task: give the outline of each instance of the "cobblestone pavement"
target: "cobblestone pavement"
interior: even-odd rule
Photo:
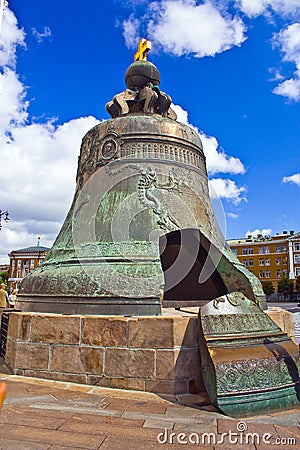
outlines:
[[[296,409],[239,420],[226,417],[210,406],[205,396],[186,395],[178,396],[159,396],[154,394],[119,390],[17,376],[1,373],[0,378],[7,382],[7,393],[0,417],[0,450],[57,450],[98,449],[102,450],[177,449],[191,448],[204,449],[256,449],[300,449],[300,411]]]

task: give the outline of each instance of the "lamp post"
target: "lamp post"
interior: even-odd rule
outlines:
[[[6,223],[9,222],[10,218],[9,217],[9,212],[7,211],[2,211],[0,208],[0,231],[2,228],[2,218],[4,215],[4,220]]]

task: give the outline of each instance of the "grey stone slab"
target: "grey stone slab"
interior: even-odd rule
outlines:
[[[164,415],[166,414],[157,414],[140,412],[124,411],[121,416],[122,418],[131,419],[148,420],[163,421],[170,422],[174,422],[174,418],[169,418]]]
[[[179,418],[183,417],[196,418],[207,418],[208,420],[212,420],[218,418],[225,418],[225,416],[221,414],[209,411],[206,411],[195,409],[184,407],[176,408],[178,407],[168,407],[166,411],[165,416],[172,417]]]
[[[298,427],[300,424],[300,412],[296,412],[290,413],[274,414],[272,415],[256,418],[247,419],[247,422],[257,422],[267,424],[274,424],[279,425],[294,426]]]
[[[55,410],[79,413],[99,415],[100,416],[121,417],[122,411],[116,411],[104,409],[100,409],[93,407],[84,407],[80,406],[57,403],[55,404],[42,403],[38,404],[33,404],[28,407],[37,409],[46,410]]]
[[[124,418],[133,419],[148,420],[152,420],[158,423],[162,423],[163,422],[167,423],[186,424],[196,424],[205,426],[210,425],[217,427],[217,418],[209,416],[203,417],[202,415],[192,416],[193,415],[187,416],[183,416],[179,417],[163,414],[158,414],[142,413],[125,411],[121,417]]]
[[[158,420],[152,419],[146,419],[143,425],[144,428],[152,428],[159,429],[159,430],[167,428],[167,429],[172,430],[174,429],[174,422],[167,420],[162,420],[156,419]]]
[[[210,422],[204,423],[206,422],[198,423],[185,423],[175,421],[174,430],[183,431],[193,433],[191,432],[195,432],[199,434],[208,433],[213,433],[217,435],[217,426],[216,422]]]
[[[18,405],[22,403],[28,403],[43,402],[47,401],[48,402],[54,402],[56,401],[55,397],[50,394],[49,395],[21,397],[16,397],[12,398],[8,397],[5,398],[5,403],[8,404],[12,404],[17,403]]]

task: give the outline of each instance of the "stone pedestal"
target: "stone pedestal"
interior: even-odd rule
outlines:
[[[8,338],[7,343],[6,362],[12,369],[15,374],[115,388],[128,389],[169,394],[195,393],[204,391],[201,372],[198,342],[198,319],[196,315],[175,316],[169,315],[155,317],[85,316],[17,312],[10,314]]]

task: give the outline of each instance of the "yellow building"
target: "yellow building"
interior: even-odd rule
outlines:
[[[12,251],[8,256],[10,257],[10,263],[8,283],[8,289],[10,290],[14,289],[18,290],[21,282],[24,277],[42,262],[43,262],[50,248],[40,246],[38,240],[38,245],[17,250]]]
[[[289,276],[290,269],[289,268],[289,246],[289,239],[294,236],[294,231],[280,233],[278,233],[274,236],[268,236],[258,235],[256,238],[250,235],[246,238],[240,239],[228,240],[227,242],[232,250],[238,258],[245,266],[250,271],[259,278],[262,283],[272,282],[274,289],[277,290],[277,283],[285,276]]]

